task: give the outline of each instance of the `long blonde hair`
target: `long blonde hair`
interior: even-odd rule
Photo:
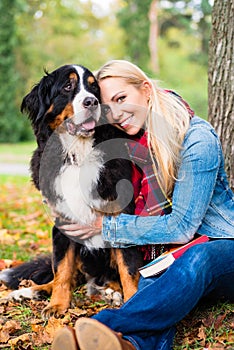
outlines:
[[[96,77],[98,81],[102,80],[108,77],[116,77],[124,79],[126,83],[133,85],[139,89],[144,81],[148,81],[151,86],[151,94],[148,108],[148,112],[146,125],[146,129],[148,137],[148,143],[152,158],[153,164],[157,163],[157,171],[154,170],[163,191],[168,198],[172,193],[180,159],[179,155],[185,135],[188,129],[190,117],[187,109],[182,101],[172,94],[159,87],[156,81],[152,80],[137,66],[125,60],[112,60],[103,65],[96,73]]]

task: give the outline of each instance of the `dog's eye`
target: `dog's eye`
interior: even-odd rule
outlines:
[[[70,83],[68,83],[64,86],[64,90],[68,92],[71,91],[73,86],[72,87],[72,83],[68,82]]]
[[[95,82],[91,84],[91,89],[95,92],[97,92],[99,89],[97,83],[96,84]]]

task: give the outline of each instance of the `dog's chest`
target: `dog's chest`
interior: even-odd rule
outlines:
[[[92,147],[92,142],[86,142],[84,143],[79,143],[72,145],[68,151],[64,160],[64,164],[62,165],[59,173],[54,182],[54,189],[56,193],[57,200],[55,206],[55,211],[63,218],[75,222],[79,222],[83,224],[88,224],[95,219],[95,209],[100,210],[104,201],[100,198],[96,199],[93,198],[92,191],[97,188],[99,177],[103,167],[102,152]]]

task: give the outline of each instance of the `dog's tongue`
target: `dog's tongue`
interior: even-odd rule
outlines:
[[[95,128],[95,120],[91,119],[93,120],[90,120],[84,123],[82,123],[82,127],[87,130],[91,130]]]

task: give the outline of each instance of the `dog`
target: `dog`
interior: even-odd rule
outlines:
[[[103,241],[101,234],[83,241],[74,240],[65,235],[57,226],[63,223],[80,223],[84,225],[91,225],[100,212],[109,215],[115,215],[121,212],[134,214],[134,200],[131,187],[132,165],[129,159],[124,140],[128,137],[125,133],[106,122],[105,117],[106,106],[101,106],[100,89],[94,76],[86,67],[79,65],[65,65],[50,73],[46,72],[40,81],[22,100],[21,111],[27,114],[31,122],[37,143],[37,148],[34,152],[30,164],[32,179],[37,189],[41,191],[43,197],[56,219],[52,232],[53,242],[52,269],[49,262],[45,260],[41,267],[45,271],[43,264],[47,266],[48,274],[46,283],[42,284],[45,276],[41,279],[40,262],[27,263],[14,269],[3,271],[0,275],[0,279],[9,286],[19,286],[12,280],[33,276],[35,267],[38,275],[34,280],[37,284],[31,287],[16,290],[11,293],[12,297],[18,299],[22,297],[36,298],[43,292],[52,295],[49,304],[43,311],[43,316],[59,315],[69,308],[73,290],[78,283],[88,282],[92,294],[92,286],[99,288],[106,288],[114,285],[117,291],[122,290],[124,301],[128,300],[137,290],[139,276],[138,269],[143,263],[141,252],[135,247],[131,247],[122,249],[112,248]]]

